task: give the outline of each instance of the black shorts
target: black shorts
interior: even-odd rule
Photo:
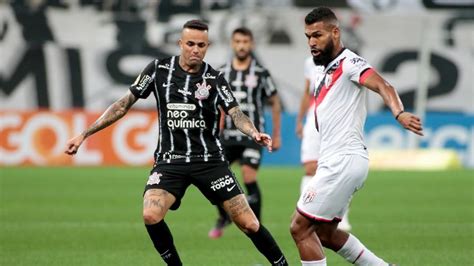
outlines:
[[[230,170],[228,162],[219,160],[217,161],[171,164],[158,164],[151,170],[149,179],[145,187],[145,192],[150,189],[159,188],[167,191],[176,197],[176,202],[170,208],[172,211],[178,209],[180,205],[187,188],[192,184],[196,186],[201,192],[211,203],[215,205],[243,193],[241,186],[237,181],[234,173]]]
[[[258,169],[261,163],[262,155],[262,147],[256,143],[249,143],[247,144],[224,144],[223,146],[225,153],[226,158],[230,164],[238,160],[241,165],[247,165],[255,169]]]

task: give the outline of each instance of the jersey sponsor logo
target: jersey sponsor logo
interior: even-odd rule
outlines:
[[[233,101],[234,101],[234,97],[233,97],[231,92],[230,91],[227,87],[228,86],[222,86],[222,92],[224,93],[225,99],[224,97],[225,102],[229,103]]]
[[[234,87],[241,87],[244,83],[240,80],[235,80],[231,82],[231,85]]]
[[[252,89],[256,87],[258,83],[258,76],[257,76],[253,74],[248,74],[250,75],[246,75],[244,84],[250,89]]]
[[[140,78],[140,75],[134,83],[133,85],[135,85],[137,90],[142,90],[147,86],[148,86],[150,80],[151,82],[151,77],[148,75],[144,75],[141,79]],[[141,80],[138,82],[139,79]]]
[[[351,58],[350,61],[352,64],[357,65],[364,65],[368,62],[366,60],[360,57],[353,57],[355,58]]]
[[[163,65],[158,65],[158,68],[162,68],[165,69],[170,70],[170,64],[167,63]],[[173,70],[174,72],[174,69]]]
[[[196,85],[198,89],[195,92],[195,98],[199,100],[204,100],[208,98],[210,94],[209,91],[211,88],[211,86],[206,84],[205,82],[201,83],[197,83]]]
[[[247,93],[244,91],[234,91],[233,93],[235,98],[239,100],[243,99],[247,97]]]
[[[179,90],[177,91],[185,96],[193,94],[192,93],[186,89],[177,89]]]
[[[171,87],[174,83],[169,82],[171,83],[167,83],[163,82],[162,86],[165,87]]]
[[[196,109],[196,105],[192,104],[184,103],[168,103],[167,106],[168,109],[171,110],[183,110],[194,111]]]
[[[149,176],[147,183],[147,185],[155,185],[159,184],[161,180],[160,181],[160,177],[163,175],[160,173],[154,172],[153,174]]]
[[[204,79],[216,79],[216,76],[211,75],[210,73],[206,73],[204,77]]]
[[[228,192],[232,190],[235,186],[236,184],[232,176],[226,175],[225,176],[211,182],[211,184],[210,188],[214,191],[220,190],[221,189],[226,188]]]
[[[202,128],[202,129],[206,128],[205,120],[201,119],[197,119],[193,117],[189,117],[189,113],[187,111],[183,110],[168,110],[167,113],[167,126],[173,130],[178,129],[176,128],[185,129],[191,129]]]
[[[260,159],[261,157],[260,153],[259,151],[255,149],[248,148],[244,150],[243,155],[245,157],[257,159]]]

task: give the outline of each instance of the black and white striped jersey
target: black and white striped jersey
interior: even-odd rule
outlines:
[[[238,105],[228,84],[223,75],[204,62],[198,73],[187,73],[179,65],[179,55],[164,59],[155,60],[148,64],[131,86],[129,91],[139,98],[147,98],[152,92],[155,97],[159,114],[159,129],[158,144],[155,153],[155,163],[184,163],[213,160],[225,160],[219,137],[219,129],[220,107],[227,113],[230,109]]]
[[[262,66],[254,59],[252,59],[251,63],[245,71],[235,70],[232,66],[232,59],[219,69],[224,75],[225,79],[229,82],[233,93],[239,104],[240,108],[252,121],[259,131],[264,132],[264,106],[266,99],[277,93],[277,91],[269,71]],[[224,123],[224,128],[222,132],[222,141],[229,145],[240,143],[246,144],[254,142],[251,137],[246,136],[237,129],[229,116],[227,116]]]

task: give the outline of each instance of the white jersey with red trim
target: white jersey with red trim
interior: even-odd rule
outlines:
[[[306,163],[319,160],[320,154],[319,152],[320,148],[320,137],[315,125],[314,113],[315,103],[315,98],[311,96],[309,108],[306,113],[306,117],[303,129],[303,133],[301,145],[300,156],[301,163]],[[314,96],[315,82],[318,76],[324,75],[324,67],[320,65],[318,66],[314,63],[312,55],[306,59],[304,63],[304,78],[309,81],[309,94]]]
[[[321,137],[320,157],[319,161],[323,162],[335,155],[346,154],[357,154],[369,158],[363,137],[363,131],[367,113],[366,106],[366,98],[367,90],[361,85],[373,70],[366,60],[348,49],[345,48],[324,70],[324,75],[319,75],[315,83],[315,90],[316,108],[315,115],[316,125]]]

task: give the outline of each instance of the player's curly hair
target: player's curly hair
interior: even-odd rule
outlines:
[[[306,25],[310,25],[317,22],[323,21],[324,22],[328,22],[337,25],[338,20],[336,16],[332,10],[330,8],[326,7],[317,7],[307,14],[305,18],[305,23]]]
[[[203,22],[205,21],[194,19],[196,20],[190,20],[188,21],[183,25],[183,29],[187,28],[189,29],[193,29],[203,31],[208,31],[209,28],[208,27],[207,23]]]

